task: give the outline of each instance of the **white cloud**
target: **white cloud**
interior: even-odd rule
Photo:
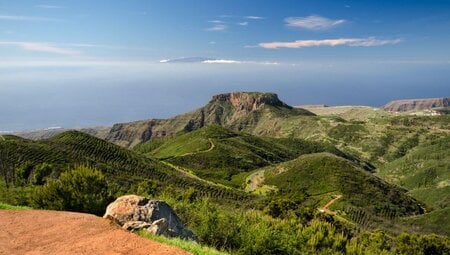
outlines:
[[[280,64],[276,62],[262,61],[246,61],[242,60],[224,59],[207,58],[203,57],[184,57],[186,58],[165,59],[160,60],[159,63],[190,63],[211,64],[245,64],[266,65],[278,65]]]
[[[238,24],[238,25],[242,26],[246,26],[250,23],[248,22],[240,22],[236,24]]]
[[[201,62],[201,63],[206,64],[245,64],[264,65],[279,65],[279,63],[278,62],[260,61],[242,61],[238,60],[222,59],[214,59],[210,60],[206,60]]]
[[[213,26],[206,29],[206,31],[223,31],[227,29],[227,26],[222,24],[218,24],[218,25]]]
[[[244,62],[235,60],[220,59],[215,59],[211,60],[205,60],[200,63],[209,64],[240,64]]]
[[[260,20],[265,19],[265,17],[257,16],[246,16],[243,18],[253,20]]]
[[[343,19],[335,20],[323,17],[316,15],[310,15],[312,16],[300,17],[289,17],[285,18],[286,26],[306,29],[313,30],[322,30],[329,29],[334,27],[345,23],[346,21]]]
[[[82,54],[81,53],[81,52],[68,48],[66,48],[58,47],[48,43],[34,42],[18,42],[0,41],[0,46],[14,46],[19,47],[25,50],[30,51],[41,52],[57,54],[64,55],[68,55],[73,56]]]
[[[214,60],[210,58],[200,57],[180,57],[182,58],[164,59],[159,61],[159,63],[200,63],[207,60]]]
[[[313,40],[300,40],[289,42],[270,42],[257,44],[261,47],[269,49],[288,48],[302,48],[306,47],[329,46],[334,46],[345,45],[355,47],[365,47],[380,46],[390,44],[396,44],[402,41],[398,39],[387,40],[377,39],[373,37],[367,38],[343,38],[335,39]]]
[[[0,20],[19,21],[62,21],[58,19],[56,19],[49,18],[43,17],[27,16],[9,15],[0,15]]]

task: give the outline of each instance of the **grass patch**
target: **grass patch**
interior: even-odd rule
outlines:
[[[192,241],[175,238],[169,238],[162,236],[158,236],[145,232],[145,230],[142,230],[135,232],[139,235],[145,238],[159,242],[165,244],[172,246],[178,247],[191,253],[195,255],[226,255],[230,254],[222,251],[219,251],[213,248],[201,245],[198,243]]]
[[[0,203],[0,209],[5,210],[28,210],[32,209],[31,207],[23,206],[16,206],[8,204],[1,202]]]

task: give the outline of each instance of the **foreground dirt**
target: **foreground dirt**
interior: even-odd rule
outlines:
[[[68,254],[111,255],[126,254],[149,255],[147,254],[170,255],[187,255],[188,253],[180,249],[149,240],[123,230],[115,225],[104,219],[93,215],[77,213],[37,210],[14,211],[10,210],[0,210],[0,254],[25,254],[29,255]]]

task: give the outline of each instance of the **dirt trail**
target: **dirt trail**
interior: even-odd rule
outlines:
[[[253,173],[250,177],[250,188],[248,188],[248,191],[252,192],[253,191],[260,187],[264,179],[264,171],[259,171],[255,173]]]
[[[342,195],[336,195],[335,197],[322,207],[320,207],[317,209],[321,212],[325,212],[330,214],[334,214],[336,213],[328,209],[334,202],[342,197]]]
[[[105,219],[89,214],[66,212],[35,210],[16,211],[12,210],[0,210],[0,255],[24,254],[31,255],[47,255],[53,254],[64,255],[71,254],[102,255],[136,254],[139,255],[187,255],[188,253],[178,248],[169,246],[153,241],[146,239],[124,230]]]
[[[213,142],[211,138],[208,138],[208,139],[210,143],[210,148],[207,149],[207,150],[195,152],[190,152],[180,155],[179,157],[187,156],[192,155],[203,153],[206,153],[211,151],[215,148],[215,144]]]

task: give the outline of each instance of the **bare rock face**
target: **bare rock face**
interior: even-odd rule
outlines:
[[[141,229],[145,229],[150,233],[157,235],[161,235],[169,237],[177,237],[192,240],[196,240],[195,235],[189,229],[185,228],[179,217],[175,214],[170,206],[163,201],[151,200],[147,198],[135,195],[127,195],[118,198],[107,207],[104,217],[117,223],[125,229],[132,231]]]
[[[446,97],[448,98],[438,98],[418,99],[400,100],[392,101],[387,104],[383,106],[383,109],[389,111],[400,112],[416,110],[425,110],[435,108],[445,107],[449,107],[450,105],[450,97]]]
[[[213,96],[213,97],[210,103],[215,101],[224,102],[228,102],[232,105],[234,109],[238,110],[251,111],[255,111],[261,108],[262,106],[267,105],[278,106],[280,107],[293,108],[279,100],[278,96],[273,93],[249,92],[233,92],[229,93],[221,94]]]

